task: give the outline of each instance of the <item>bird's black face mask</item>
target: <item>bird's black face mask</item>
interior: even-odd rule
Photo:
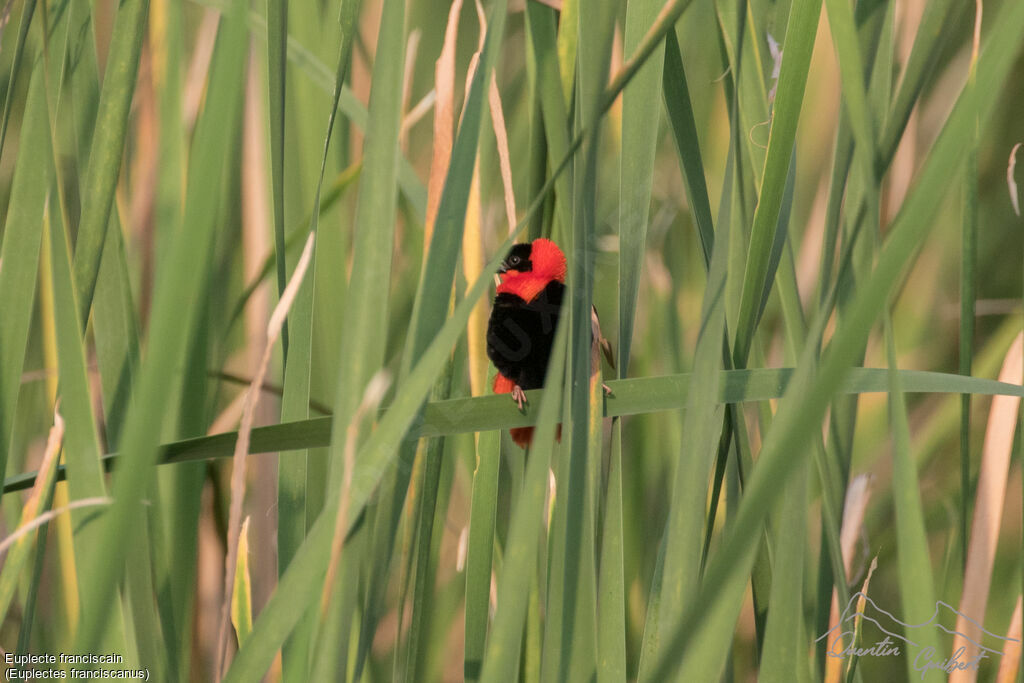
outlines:
[[[511,271],[522,272],[530,272],[532,269],[532,264],[530,260],[531,248],[531,244],[516,244],[512,248],[497,272],[504,273]]]

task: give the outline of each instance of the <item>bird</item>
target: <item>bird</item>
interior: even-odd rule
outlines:
[[[543,386],[565,293],[566,259],[558,245],[547,238],[537,238],[531,242],[514,244],[498,270],[498,284],[487,328],[486,343],[487,354],[497,369],[493,386],[494,394],[509,393],[521,411],[526,403],[525,391]],[[602,350],[610,365],[615,368],[610,344],[601,334],[596,309],[592,308],[592,364],[595,373],[599,362],[598,349]],[[525,449],[532,441],[533,427],[510,429],[513,442]],[[610,393],[608,386],[603,384],[605,392]]]

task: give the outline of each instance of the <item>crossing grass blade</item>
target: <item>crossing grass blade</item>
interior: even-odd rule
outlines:
[[[539,424],[540,411],[528,407],[523,414],[502,395],[427,403],[422,414],[411,423],[410,436],[421,438],[463,433],[494,431]],[[612,391],[606,398],[603,416],[607,418],[675,410],[686,406],[693,375],[685,374],[605,382]],[[794,377],[794,368],[720,371],[718,403],[738,403],[782,398]],[[254,428],[250,453],[264,453],[326,446],[330,443],[332,418],[328,416],[288,423]],[[1024,396],[1024,391],[1019,386],[989,379],[926,371],[899,370],[905,392]],[[237,432],[225,433],[168,443],[161,446],[160,463],[169,464],[224,457],[231,454]],[[884,393],[887,389],[886,370],[879,368],[852,368],[835,391],[844,394]],[[9,477],[4,484],[4,493],[30,488],[36,474],[30,472]],[[119,454],[106,454],[103,462],[107,469],[115,468]],[[526,392],[528,402],[538,405],[543,389]],[[58,468],[58,481],[64,477],[63,468]]]

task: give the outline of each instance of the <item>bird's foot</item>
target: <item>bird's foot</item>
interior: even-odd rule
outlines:
[[[525,392],[517,383],[513,388],[511,394],[512,399],[515,401],[520,411],[524,411],[524,406],[527,402]]]
[[[603,383],[602,382],[602,386],[605,396],[609,396],[613,394],[612,390],[607,384]]]

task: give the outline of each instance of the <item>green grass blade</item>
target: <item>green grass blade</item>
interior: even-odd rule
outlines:
[[[875,141],[874,127],[868,107],[867,95],[864,80],[864,67],[851,4],[842,0],[825,0],[829,24],[839,63],[843,100],[853,132],[856,148],[856,156],[863,174],[863,182],[869,187],[874,185],[875,162],[874,157]]]
[[[110,599],[120,578],[122,566],[107,559],[138,533],[138,508],[149,489],[157,459],[158,431],[152,428],[164,415],[170,393],[166,387],[174,385],[182,352],[195,322],[196,303],[201,295],[201,280],[194,275],[194,264],[206,262],[205,254],[210,247],[225,179],[218,173],[216,182],[210,182],[205,173],[207,169],[222,168],[234,140],[222,132],[233,129],[239,118],[247,44],[244,20],[238,10],[242,3],[235,3],[234,9],[223,17],[214,53],[207,99],[194,136],[183,229],[174,238],[159,275],[150,322],[148,352],[140,368],[134,403],[128,410],[122,442],[125,451],[134,455],[117,474],[113,482],[114,506],[105,516],[100,543],[94,552],[88,575],[94,578],[92,589],[95,602],[102,607],[84,615],[78,638],[78,646],[87,651],[95,649],[100,628],[107,618]]]
[[[685,606],[694,600],[699,584],[708,483],[714,457],[718,450],[725,410],[717,402],[723,360],[722,343],[725,326],[725,292],[731,235],[728,220],[718,226],[706,288],[703,296],[700,327],[694,358],[693,386],[700,390],[688,393],[683,431],[686,436],[681,453],[674,467],[671,501],[665,533],[666,541],[665,559],[657,615],[659,627],[659,658],[663,658],[668,635],[676,631]]]
[[[899,589],[902,607],[902,618],[909,624],[923,623],[934,613],[936,606],[929,547],[916,467],[910,452],[910,431],[906,404],[900,375],[897,371],[897,360],[891,320],[885,320],[885,338],[891,386],[889,400],[890,425],[892,430],[893,487],[893,499],[896,517]],[[916,629],[914,635],[921,652],[931,647],[933,652],[941,652],[941,646],[936,629]],[[906,661],[908,678],[919,676],[914,660],[907,656]]]
[[[428,632],[439,558],[434,555],[438,540],[434,533],[435,527],[439,522],[443,523],[446,510],[438,507],[439,500],[447,497],[438,493],[441,485],[442,463],[445,453],[445,436],[428,440],[423,451],[424,465],[415,514],[416,526],[412,610],[404,651],[400,653],[400,663],[395,669],[395,680],[426,680],[425,657],[428,646]],[[436,398],[445,398],[450,395],[454,368],[454,357],[450,359],[432,394]]]
[[[539,402],[541,419],[536,431],[524,479],[523,490],[518,499],[512,517],[502,570],[498,578],[498,600],[492,632],[487,647],[481,680],[487,683],[507,680],[509,672],[517,670],[528,602],[522,598],[529,593],[531,580],[534,575],[541,531],[546,522],[544,501],[548,482],[548,473],[553,451],[556,421],[559,414],[566,363],[566,343],[568,336],[568,325],[561,325],[557,332],[546,377],[546,384],[549,388]]]
[[[267,74],[269,105],[270,151],[270,169],[272,192],[275,254],[278,294],[282,293],[287,283],[287,270],[285,258],[284,152],[285,148],[286,73],[288,42],[288,0],[267,0]],[[281,331],[283,354],[287,360],[289,339],[287,320]]]
[[[605,512],[604,516],[598,594],[599,606],[598,645],[598,681],[621,681],[626,679],[627,670],[624,557],[622,483],[621,420],[615,420],[612,425],[611,450],[608,479],[603,498]]]
[[[481,432],[537,425],[541,412],[528,407],[523,414],[503,396],[484,397],[454,399],[426,404],[422,415],[413,421],[409,437],[421,438],[471,432]],[[677,410],[687,405],[692,374],[680,374],[657,377],[607,381],[612,394],[605,398],[604,418]],[[793,368],[732,370],[720,372],[718,403],[772,400],[783,397],[794,376]],[[253,429],[250,453],[265,453],[327,446],[330,442],[332,418],[328,416]],[[899,370],[907,393],[970,393],[980,395],[1024,396],[1024,391],[1019,386],[982,378],[935,372]],[[224,433],[178,441],[161,446],[160,462],[169,464],[223,457],[231,455],[237,432]],[[840,394],[880,393],[887,390],[886,370],[878,368],[851,368],[836,390]],[[4,484],[4,493],[25,489],[33,484],[35,472],[9,477]],[[537,406],[544,390],[527,391],[527,400]],[[120,456],[110,453],[104,457],[104,466],[111,469]],[[60,468],[59,481],[65,476]]]
[[[114,25],[101,94],[83,193],[84,201],[75,249],[74,266],[75,288],[78,293],[79,316],[85,325],[91,307],[116,185],[120,170],[132,98],[135,90],[142,43],[146,30],[149,0],[126,0],[120,3]]]
[[[618,359],[617,366],[620,378],[627,374],[648,222],[655,155],[658,138],[659,103],[664,62],[663,49],[659,47],[622,93],[622,154],[620,162],[619,203],[619,249],[620,269]],[[627,4],[624,49],[627,54],[632,53],[655,18],[661,5],[657,0],[635,0]],[[675,36],[669,32],[669,41]]]
[[[453,312],[409,375],[376,429],[357,454],[352,478],[351,499],[348,519],[354,522],[383,477],[436,378],[441,371],[456,341],[465,329],[473,306],[486,290],[513,238],[526,226],[524,222],[501,247],[497,256],[485,266],[479,278]],[[339,495],[337,489],[329,489],[327,502],[272,596],[255,622],[253,632],[246,646],[239,651],[224,680],[228,683],[251,680],[266,671],[276,651],[314,598],[318,595],[327,565]]]
[[[963,214],[961,228],[960,304],[958,370],[963,375],[971,375],[974,348],[976,284],[976,265],[978,257],[978,212],[979,208],[978,143],[979,132],[976,126],[973,135],[973,144],[967,154],[964,175]],[[963,394],[961,398],[960,417],[960,526],[960,567],[966,568],[969,536],[968,532],[972,497],[970,461],[971,394]],[[969,76],[969,87],[974,88],[975,62],[972,61]]]
[[[376,61],[370,100],[364,159],[354,224],[360,228],[355,232],[352,273],[350,277],[343,327],[347,331],[342,340],[337,394],[334,406],[334,422],[341,434],[346,428],[368,382],[377,369],[383,366],[387,324],[386,298],[383,302],[375,295],[382,283],[390,281],[396,202],[398,131],[401,113],[402,66],[404,51],[404,6],[397,0],[385,0],[377,49],[390,58]],[[333,489],[341,482],[341,462],[333,456],[329,479]],[[338,443],[332,455],[341,457]]]
[[[281,413],[282,422],[308,418],[309,410],[312,361],[315,274],[316,265],[314,253],[310,276],[303,279],[290,312],[293,335],[290,345],[284,335],[286,361]],[[299,546],[315,511],[307,509],[306,493],[309,456],[307,452],[280,459],[278,470],[278,576],[282,574]],[[348,70],[355,25],[362,2],[345,2],[341,20],[342,35],[332,103],[329,112],[319,172],[310,216],[309,233],[316,235],[322,203],[321,193],[342,86]],[[300,681],[307,677],[309,643],[290,638],[282,653],[287,680]],[[287,256],[284,242],[283,205],[278,212],[278,200],[283,201],[283,178],[275,179],[275,202],[275,234],[279,281]],[[275,50],[286,49],[283,30],[278,26],[276,37],[268,33],[269,44],[280,43],[270,53],[276,58],[271,73],[277,68],[284,70],[284,54],[275,54]],[[283,116],[284,81],[277,85],[271,77],[271,97],[279,96]],[[272,115],[272,148],[280,143],[283,156],[283,130],[274,127]],[[283,172],[283,158],[275,158],[272,153],[273,172]],[[287,7],[278,7],[279,12],[287,13]]]
[[[681,627],[666,644],[666,652],[673,652],[680,643],[689,643],[683,655],[682,675],[702,679],[719,671],[740,604],[747,574],[753,561],[753,543],[762,525],[761,513],[779,493],[779,482],[784,481],[800,461],[801,443],[817,428],[829,399],[840,383],[914,251],[928,232],[936,205],[933,198],[941,193],[949,178],[947,169],[957,164],[964,153],[976,110],[980,123],[985,121],[1019,48],[1021,31],[1024,27],[1024,5],[1006,5],[1001,10],[979,62],[977,110],[961,95],[921,170],[917,184],[912,189],[895,220],[872,277],[861,286],[849,310],[847,334],[834,340],[812,380],[813,359],[802,361],[788,401],[784,400],[766,439],[754,475],[741,502],[738,515],[716,558],[709,564],[705,589],[690,607]],[[675,668],[673,656],[663,656],[657,671],[662,675]]]
[[[497,514],[501,432],[492,430],[478,435],[476,468],[473,477],[466,565],[465,650],[463,674],[466,681],[478,680],[481,673],[490,612],[490,593],[495,520]]]
[[[36,4],[36,0],[26,0],[22,9],[22,15],[19,23],[18,34],[14,48],[14,55],[11,66],[10,76],[7,86],[7,92],[5,98],[2,119],[0,123],[0,157],[2,157],[11,112],[11,108],[15,91],[15,87],[24,55],[25,44]]]
[[[67,423],[65,442],[66,475],[70,498],[75,499],[105,497],[107,493],[100,456],[100,443],[92,408],[90,388],[86,370],[85,345],[82,338],[75,291],[72,283],[70,253],[63,226],[58,218],[51,215],[49,221],[50,260],[53,284],[60,386],[61,410]],[[96,523],[96,511],[88,509],[73,510],[72,518],[76,531],[74,538],[78,569],[79,586],[92,586],[96,576],[91,573],[102,536],[102,526]],[[105,627],[104,643],[126,653],[126,643],[119,609],[114,611],[114,617]],[[102,611],[102,603],[97,603],[95,594],[86,589],[80,591],[81,607],[84,614],[95,614]]]
[[[14,421],[35,295],[44,210],[50,181],[52,156],[48,151],[19,154],[15,168],[0,255],[0,328],[0,471],[6,471],[14,425]],[[38,60],[31,77],[19,146],[23,150],[50,150],[46,96],[42,60]]]
[[[810,671],[807,665],[806,645],[803,641],[805,630],[803,621],[804,569],[807,533],[807,476],[804,468],[800,468],[792,475],[782,504],[775,531],[771,591],[765,636],[760,658],[758,680],[767,683],[785,683],[810,680]]]
[[[663,90],[666,111],[675,142],[687,195],[697,228],[705,263],[710,265],[714,236],[714,230],[711,211],[696,125],[680,51],[678,38],[675,32],[670,32],[666,38]]]
[[[952,0],[934,0],[925,4],[918,30],[898,88],[887,116],[878,147],[878,157],[882,169],[887,168],[895,154],[913,109],[919,98],[935,63],[949,36],[949,32],[956,28],[956,22],[949,21],[957,3]]]
[[[764,288],[774,275],[769,269],[771,246],[774,241],[788,173],[816,30],[820,13],[821,0],[795,0],[789,19],[771,125],[762,182],[759,193],[747,255],[733,354],[735,363],[741,367],[745,365],[758,321],[757,315]]]

